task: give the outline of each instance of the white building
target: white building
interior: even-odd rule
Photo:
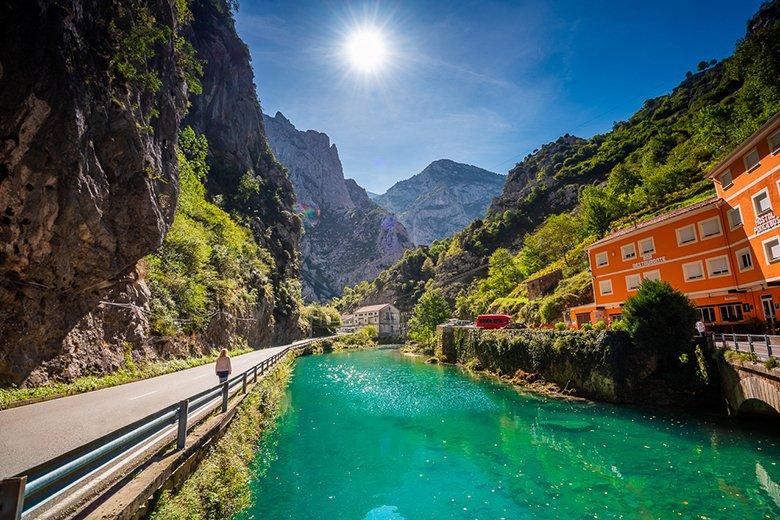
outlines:
[[[342,317],[342,321],[346,327],[348,319],[350,326],[358,328],[369,325],[377,327],[380,336],[399,336],[403,333],[400,312],[393,304],[378,304],[360,307],[351,315],[346,315]]]

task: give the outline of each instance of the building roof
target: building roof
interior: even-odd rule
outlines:
[[[385,304],[380,304],[364,306],[359,308],[355,310],[353,314],[368,312],[379,311],[391,305],[391,304],[387,303],[383,303]]]
[[[765,123],[765,124],[739,145],[725,158],[718,163],[715,167],[711,169],[707,175],[708,178],[714,178],[732,162],[737,157],[741,155],[754,146],[757,141],[764,137],[768,137],[769,132],[780,123],[780,112],[778,112]]]
[[[716,197],[712,197],[702,201],[662,214],[632,226],[621,229],[595,242],[588,247],[588,250],[612,241],[623,236],[627,236],[645,229],[651,226],[662,222],[708,206],[717,203],[720,199]]]

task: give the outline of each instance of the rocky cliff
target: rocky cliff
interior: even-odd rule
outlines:
[[[256,345],[293,337],[300,332],[296,250],[301,222],[292,210],[294,193],[283,169],[273,158],[266,142],[246,47],[236,35],[228,3],[221,0],[196,0],[188,4],[171,0],[68,0],[61,2],[11,2],[0,5],[0,135],[0,381],[32,386],[54,379],[70,380],[89,373],[104,373],[122,367],[129,354],[137,360],[176,355],[224,343],[236,332]],[[247,316],[216,314],[202,335],[177,338],[153,338],[150,323],[152,295],[145,279],[144,257],[160,247],[177,211],[178,183],[177,138],[189,103],[189,123],[210,140],[210,192],[252,229],[258,243],[271,255],[270,289],[258,287],[257,308],[247,310]]]
[[[373,198],[379,205],[394,213],[407,229],[416,245],[429,244],[435,240],[450,236],[465,227],[474,220],[483,216],[492,198],[500,193],[504,184],[505,177],[474,166],[459,163],[445,159],[432,162],[421,172],[408,179],[396,183],[386,193]]]
[[[275,159],[268,145],[262,114],[256,93],[248,48],[236,33],[232,16],[226,14],[221,2],[198,0],[192,7],[194,17],[189,37],[200,59],[206,61],[202,78],[203,94],[191,97],[191,106],[185,122],[207,138],[209,145],[208,163],[211,169],[207,179],[208,194],[213,198],[222,199],[226,209],[240,215],[248,221],[259,244],[272,254],[275,267],[272,278],[274,297],[273,315],[262,317],[260,325],[280,343],[300,335],[299,323],[298,286],[299,268],[298,243],[301,233],[301,223],[293,208],[295,197],[292,185],[284,169]]]
[[[0,231],[0,378],[21,382],[43,361],[60,354],[65,336],[114,289],[125,286],[125,277],[134,270],[136,262],[160,244],[175,211],[177,192],[176,136],[186,103],[185,79],[177,62],[174,40],[178,29],[174,2],[161,0],[129,6],[117,1],[68,0],[61,2],[10,2],[0,6],[3,30],[0,34],[0,201],[2,216]],[[146,56],[143,49],[134,54],[126,44],[141,32],[153,35],[153,52]]]
[[[371,201],[366,191],[350,179],[345,179],[337,149],[326,134],[310,130],[304,132],[297,129],[279,112],[273,117],[265,115],[265,124],[270,145],[276,157],[288,169],[298,202],[298,209],[304,218],[305,231],[301,243],[303,294],[308,300],[326,300],[340,294],[343,287],[369,279],[398,260],[412,244],[405,229],[394,216]]]

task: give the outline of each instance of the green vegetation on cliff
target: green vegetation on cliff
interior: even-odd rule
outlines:
[[[206,163],[208,144],[204,136],[197,136],[190,127],[181,130],[178,147],[180,195],[175,219],[159,250],[146,258],[149,268],[148,277],[152,293],[152,328],[159,335],[202,332],[216,313],[236,311],[256,305],[260,298],[273,298],[269,275],[275,265],[267,251],[257,245],[250,230],[239,223],[221,208],[207,200],[204,182],[209,169]]]

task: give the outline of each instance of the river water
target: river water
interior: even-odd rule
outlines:
[[[641,519],[780,519],[780,431],[775,436],[664,411],[658,412],[601,404],[570,403],[524,394],[490,379],[473,377],[454,367],[431,366],[393,351],[365,351],[298,358],[284,411],[275,430],[265,438],[255,464],[256,478],[251,484],[253,504],[240,518],[290,519],[559,519],[612,518]]]

